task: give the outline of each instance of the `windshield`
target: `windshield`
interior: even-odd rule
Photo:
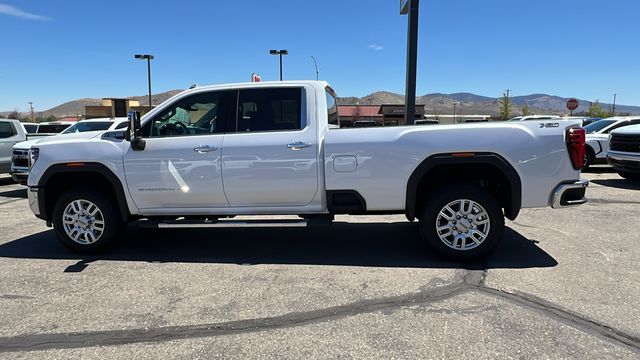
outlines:
[[[600,120],[589,124],[584,127],[586,134],[592,134],[598,132],[608,126],[616,122],[616,120],[608,120],[604,119],[606,120]]]
[[[97,122],[91,121],[93,122],[79,122],[67,128],[62,134],[77,133],[82,132],[95,131],[106,130],[114,123],[110,121]]]

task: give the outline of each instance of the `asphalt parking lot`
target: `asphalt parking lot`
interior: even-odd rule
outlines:
[[[582,175],[591,181],[588,204],[568,210],[536,209],[523,210],[515,222],[507,221],[508,228],[498,249],[485,262],[465,265],[440,261],[425,250],[417,240],[417,227],[400,216],[368,217],[340,217],[330,230],[281,229],[153,230],[131,227],[125,244],[109,255],[83,258],[66,250],[47,227],[29,212],[25,188],[0,178],[0,358],[127,358],[146,359],[169,358],[442,358],[522,358],[637,359],[640,354],[640,233],[640,183],[629,182],[602,166]]]

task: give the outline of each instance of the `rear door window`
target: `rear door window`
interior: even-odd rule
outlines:
[[[236,128],[238,132],[276,131],[299,130],[304,127],[301,120],[301,100],[302,88],[261,88],[255,89],[240,90],[239,96]]]

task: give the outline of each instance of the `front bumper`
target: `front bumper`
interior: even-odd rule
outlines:
[[[613,167],[616,172],[640,173],[640,154],[634,153],[629,153],[609,152],[607,158],[607,162]]]
[[[13,180],[18,183],[26,186],[29,173],[29,169],[27,168],[17,168],[12,166],[10,172],[11,175]]]
[[[50,220],[48,217],[45,201],[45,189],[36,187],[29,187],[27,191],[29,207],[36,217],[46,221],[47,221],[48,225]]]
[[[580,205],[585,203],[588,201],[585,197],[586,189],[589,184],[588,180],[581,179],[577,181],[568,183],[562,183],[557,186],[552,194],[551,205],[552,208],[561,208]]]

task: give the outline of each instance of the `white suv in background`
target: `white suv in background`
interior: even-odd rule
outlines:
[[[31,146],[45,139],[57,139],[71,137],[91,138],[98,135],[98,132],[106,130],[116,130],[120,129],[124,130],[128,126],[128,122],[126,118],[117,118],[113,119],[105,118],[100,119],[96,119],[79,121],[68,127],[58,134],[53,136],[20,142],[14,145],[12,153],[10,173],[14,181],[21,184],[26,185],[29,172],[28,157],[28,153]],[[71,134],[83,133],[83,135],[71,135]]]
[[[594,164],[602,163],[606,163],[607,153],[609,146],[609,134],[612,130],[631,125],[640,124],[640,116],[627,116],[625,117],[612,117],[596,121],[584,127],[586,134],[585,156],[583,170]]]
[[[640,181],[640,125],[634,125],[615,130],[611,132],[610,143],[610,147],[607,158],[608,162],[620,176],[632,180]]]

